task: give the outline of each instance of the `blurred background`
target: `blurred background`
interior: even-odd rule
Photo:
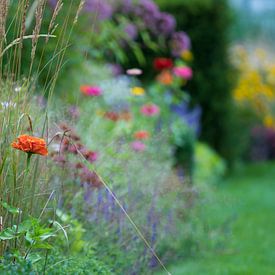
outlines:
[[[29,110],[37,134],[49,140],[57,133],[71,132],[69,136],[54,140],[49,148],[48,184],[59,196],[51,202],[57,211],[54,217],[58,222],[71,224],[68,247],[63,240],[56,241],[51,252],[41,257],[44,261],[30,261],[28,268],[37,272],[44,270],[48,274],[167,274],[166,268],[173,274],[275,274],[275,235],[275,168],[275,57],[274,52],[275,30],[275,0],[104,0],[70,1],[51,0],[43,1],[25,1],[25,12],[19,10],[16,0],[10,2],[5,41],[12,42],[20,35],[38,32],[53,37],[34,39],[22,39],[22,46],[5,48],[1,63],[1,75],[13,90],[31,94]],[[6,92],[1,99],[1,112],[22,106],[18,94],[11,99],[11,92]],[[125,215],[126,210],[148,243],[149,248]],[[39,6],[43,12],[43,21],[39,21],[37,14]],[[9,65],[16,56],[21,60],[16,66]],[[19,14],[21,19],[20,24],[13,18]],[[80,161],[79,152],[86,162]],[[106,186],[102,179],[106,181],[112,192]]]

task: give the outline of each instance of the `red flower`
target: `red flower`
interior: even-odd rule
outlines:
[[[150,134],[146,131],[137,131],[134,135],[135,139],[140,139],[140,140],[144,139],[148,139],[150,136]]]
[[[173,63],[172,59],[168,58],[156,58],[154,61],[154,67],[155,69],[160,71],[163,70],[171,69],[173,67]]]

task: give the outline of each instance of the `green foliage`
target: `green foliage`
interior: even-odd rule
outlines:
[[[231,13],[227,0],[198,0],[194,1],[182,0],[176,0],[166,1],[158,0],[157,3],[159,3],[162,9],[173,14],[177,20],[178,28],[187,32],[191,39],[192,43],[192,51],[194,55],[193,69],[195,73],[193,80],[189,83],[188,88],[192,93],[192,102],[201,106],[203,111],[202,122],[202,132],[201,139],[212,146],[227,160],[232,161],[237,157],[237,153],[235,149],[236,143],[231,134],[235,124],[235,118],[233,115],[233,109],[231,93],[234,83],[233,71],[230,64],[228,56],[229,40],[229,34],[231,23]]]
[[[185,168],[186,168],[186,172],[190,174],[191,176],[193,173],[193,164],[194,148],[196,137],[194,131],[187,125],[183,122],[181,118],[175,118],[171,125],[171,143],[174,145],[175,149],[175,154],[176,164],[177,164]]]
[[[69,274],[74,274],[78,275],[83,274],[87,275],[91,274],[106,275],[113,274],[108,266],[97,258],[95,251],[92,249],[87,249],[86,252],[79,253],[74,256],[69,255],[64,257],[64,252],[60,250],[53,253],[49,255],[47,265],[46,274],[51,274],[55,275],[64,274],[64,275]]]
[[[4,259],[0,259],[0,274],[15,275],[35,275],[36,273],[34,269],[30,260],[26,260],[25,258],[18,254],[13,253],[11,254],[7,254],[2,258]]]
[[[214,240],[221,232],[225,237],[224,241],[205,251],[204,257],[194,257],[184,262],[179,262],[179,266],[173,266],[168,270],[174,275],[189,274],[193,275],[202,274],[210,275],[231,274],[274,274],[274,262],[275,252],[269,248],[275,245],[275,238],[273,233],[275,229],[275,222],[272,218],[274,214],[275,201],[274,176],[274,162],[269,163],[255,164],[247,166],[241,167],[230,175],[227,180],[221,182],[217,187],[213,196],[219,200],[214,205],[212,201],[207,201],[201,205],[202,210],[200,219],[206,221],[204,229],[209,231],[208,241]]]
[[[200,184],[201,183],[213,184],[218,182],[221,180],[225,173],[226,167],[225,163],[222,158],[213,151],[210,147],[205,144],[201,143],[198,142],[195,147],[195,152],[194,159],[195,157],[194,163],[195,161],[195,172],[194,174],[195,182]]]

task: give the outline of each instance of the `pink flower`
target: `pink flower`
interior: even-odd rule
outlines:
[[[173,69],[173,73],[178,77],[182,78],[186,80],[188,80],[192,79],[193,73],[192,69],[190,67],[184,66],[178,66],[180,67],[176,67]]]
[[[85,151],[83,152],[82,152],[84,157],[91,163],[95,162],[98,158],[99,156],[98,152],[92,151]]]
[[[102,91],[100,87],[96,86],[82,85],[81,87],[80,85],[80,90],[84,95],[93,96],[100,96],[102,93]]]
[[[131,147],[134,151],[139,152],[140,152],[144,151],[146,147],[145,144],[139,141],[135,141],[131,143]]]
[[[143,115],[148,116],[157,116],[160,112],[160,110],[158,106],[154,104],[146,104],[142,106],[140,110]]]

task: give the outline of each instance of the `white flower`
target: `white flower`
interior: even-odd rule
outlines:
[[[21,91],[22,87],[18,86],[17,85],[14,89],[14,91],[18,93],[19,92]]]
[[[6,102],[1,102],[2,109],[13,108],[17,107],[16,106],[16,103],[15,103],[11,101],[7,102],[9,101],[4,101]]]
[[[126,72],[128,75],[137,76],[142,74],[144,72],[140,69],[136,68],[131,68],[133,69],[128,69]]]

